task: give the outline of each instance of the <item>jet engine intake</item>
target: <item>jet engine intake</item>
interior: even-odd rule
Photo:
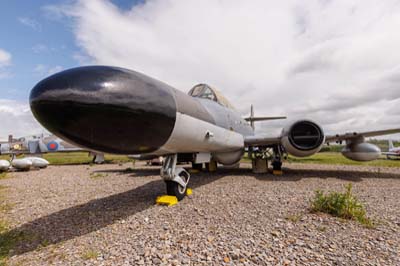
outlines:
[[[281,142],[287,153],[294,156],[299,157],[304,157],[312,155],[320,151],[325,141],[325,136],[323,130],[319,125],[314,122],[307,120],[301,120],[293,123],[284,128],[281,135]]]

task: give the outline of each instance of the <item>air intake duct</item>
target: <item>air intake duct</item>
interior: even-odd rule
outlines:
[[[304,157],[312,155],[320,151],[325,141],[325,136],[323,130],[319,125],[312,121],[308,120],[301,120],[293,123],[287,126],[283,129],[281,137],[282,141],[282,144],[287,152],[291,155],[298,157]]]

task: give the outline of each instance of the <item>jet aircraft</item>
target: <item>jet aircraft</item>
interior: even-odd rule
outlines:
[[[387,159],[390,159],[392,157],[400,157],[400,147],[395,147],[392,140],[388,140],[389,146],[389,151],[387,152],[382,152],[382,154],[387,156]]]
[[[325,143],[346,141],[346,145],[342,152],[345,157],[359,161],[367,161],[377,159],[382,153],[377,146],[365,142],[366,137],[398,133],[400,128],[367,132],[355,132],[332,135],[325,135],[323,128],[314,121],[303,119],[287,124],[279,135],[273,136],[255,135],[254,128],[254,121],[274,119],[277,117],[253,117],[243,118],[218,91],[205,84],[196,85],[186,94],[162,82],[135,71],[109,66],[85,66],[62,71],[39,82],[32,90],[30,96],[30,106],[35,117],[44,127],[59,137],[80,147],[101,152],[132,155],[138,155],[145,160],[159,155],[165,157],[160,173],[166,184],[167,194],[176,196],[180,200],[184,198],[191,175],[183,168],[177,166],[177,162],[190,160],[194,165],[216,162],[225,165],[233,165],[239,162],[247,149],[253,161],[259,162],[269,150],[273,153],[272,165],[274,170],[281,170],[283,156],[287,153],[299,157],[305,157],[317,153]],[[252,166],[257,167],[257,162]]]
[[[34,135],[21,137],[15,140],[12,135],[10,135],[8,141],[0,142],[0,154],[7,154],[15,157],[15,155],[24,154],[36,155],[39,154],[57,152],[65,152],[86,151],[79,147],[73,145],[61,139],[54,135],[39,134],[41,135]],[[104,163],[104,156],[102,153],[92,152],[91,153],[93,156],[93,162],[98,163]]]

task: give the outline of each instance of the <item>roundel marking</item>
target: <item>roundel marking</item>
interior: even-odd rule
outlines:
[[[48,151],[49,150],[50,150],[54,151],[58,149],[58,143],[54,141],[50,142],[47,144]]]

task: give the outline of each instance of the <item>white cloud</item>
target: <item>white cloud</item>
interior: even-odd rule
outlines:
[[[20,23],[26,26],[31,28],[36,31],[40,32],[42,29],[42,27],[40,23],[34,19],[27,17],[19,17],[18,20]]]
[[[42,64],[37,64],[39,65],[36,65],[33,71],[41,76],[45,77],[56,73],[61,71],[64,69],[63,67],[58,65],[54,66],[50,66]]]
[[[12,57],[10,53],[4,50],[0,49],[0,79],[10,77],[11,75],[10,73],[3,69],[7,66],[11,64],[11,59]]]
[[[3,66],[4,66],[8,65],[11,61],[11,54],[4,50],[0,49],[0,67]]]
[[[44,53],[49,51],[49,49],[46,45],[42,44],[37,44],[32,47],[32,51],[35,53]]]
[[[31,112],[28,104],[22,103],[18,101],[0,99],[0,119],[1,123],[0,128],[0,139],[6,139],[9,134],[16,136],[23,136],[45,132],[43,128],[36,121],[33,116]]]
[[[301,2],[289,0],[280,2],[260,0],[247,1],[233,0],[153,0],[134,7],[128,11],[120,10],[108,1],[96,0],[85,0],[68,7],[47,9],[58,16],[65,15],[74,18],[74,32],[79,46],[96,63],[126,67],[159,79],[183,91],[187,91],[197,82],[205,82],[217,87],[245,114],[253,102],[258,115],[278,115],[285,114],[292,118],[307,116],[322,123],[328,132],[338,132],[346,130],[366,130],[390,127],[400,127],[400,113],[392,110],[398,108],[392,104],[400,99],[400,54],[397,49],[400,45],[400,6],[396,0],[351,0],[324,1],[314,0]],[[261,129],[268,130],[268,123],[264,123]],[[386,119],[390,108],[391,120]]]

